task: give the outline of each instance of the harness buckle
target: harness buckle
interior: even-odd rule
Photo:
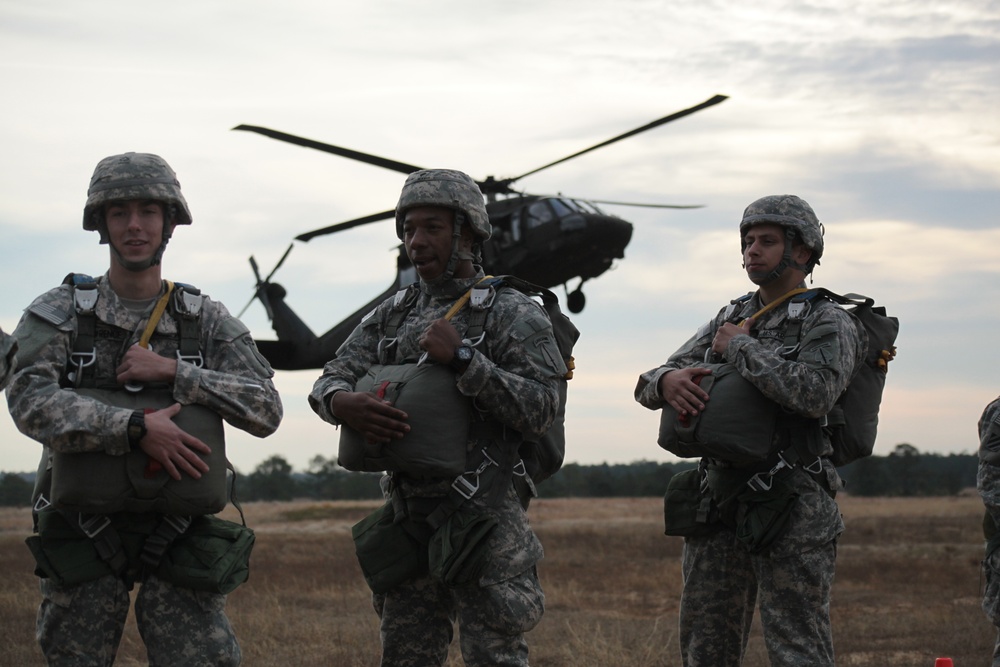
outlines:
[[[112,523],[108,515],[98,514],[86,514],[80,513],[78,521],[79,526],[83,533],[89,538],[93,539]]]
[[[49,508],[53,504],[42,494],[40,494],[33,507],[32,510],[35,513],[39,513]]]
[[[470,500],[478,491],[480,487],[480,475],[491,465],[495,465],[499,466],[496,461],[491,458],[485,450],[483,451],[484,459],[474,471],[468,471],[464,472],[455,479],[452,484],[452,488],[461,496],[466,500]]]
[[[485,336],[485,330],[473,339],[465,338],[463,340],[463,344],[471,346],[476,347],[484,340]]]
[[[523,459],[519,459],[517,463],[514,466],[512,471],[515,476],[522,477],[526,477],[527,473],[526,467]]]
[[[816,457],[816,459],[807,466],[803,465],[802,468],[806,471],[814,475],[819,475],[823,470],[823,461],[821,457]]]
[[[92,314],[98,300],[99,294],[96,283],[87,283],[85,284],[79,284],[74,286],[74,301],[75,307],[78,313],[87,315]]]
[[[75,351],[70,354],[71,363],[75,364],[78,370],[81,370],[92,365],[96,362],[96,348],[89,351]]]
[[[774,476],[783,469],[792,467],[779,451],[777,463],[766,473],[757,472],[746,483],[749,488],[755,491],[768,491],[772,488]]]
[[[798,320],[804,319],[811,310],[811,302],[807,300],[798,301],[794,300],[789,302],[788,307],[788,318]]]
[[[202,368],[204,365],[204,359],[200,349],[196,355],[182,355],[179,349],[176,354],[178,360],[180,361],[189,363],[198,368]]]
[[[469,304],[471,309],[478,310],[486,310],[492,307],[494,301],[496,296],[496,290],[492,285],[482,286],[476,285],[471,290]]]
[[[183,286],[177,285],[182,288],[174,292],[175,308],[178,313],[189,318],[194,318],[199,317],[203,302],[203,296],[199,292],[193,292]]]
[[[190,516],[174,515],[162,515],[162,521],[166,524],[179,535],[185,532],[190,527],[192,520]]]

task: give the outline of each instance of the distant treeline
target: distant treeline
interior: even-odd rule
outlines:
[[[846,491],[857,496],[947,496],[975,486],[978,458],[971,454],[923,454],[909,444],[900,444],[887,456],[872,456],[843,467],[840,472],[847,483]],[[262,462],[252,473],[237,475],[236,491],[239,500],[287,500],[305,498],[332,500],[351,499],[376,499],[381,497],[378,473],[351,473],[339,467],[335,460],[317,456],[312,459],[306,471],[295,471],[282,456],[274,456]],[[694,460],[671,463],[640,461],[626,464],[581,465],[573,463],[565,464],[558,474],[539,485],[539,496],[546,497],[641,497],[662,495],[672,475],[695,466]],[[0,506],[29,505],[34,474],[4,473],[0,480]]]

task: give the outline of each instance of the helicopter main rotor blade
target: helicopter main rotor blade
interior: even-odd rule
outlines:
[[[422,168],[397,161],[317,141],[258,126],[241,124],[231,129],[254,132],[278,140],[344,157],[405,174],[409,174],[421,170]]]
[[[589,198],[584,201],[601,204],[615,205],[635,207],[657,208],[670,209],[692,209],[704,207],[706,205],[677,205],[663,204],[643,203],[590,199]]]
[[[676,112],[635,129],[612,138],[588,148],[525,173],[513,178],[503,180],[504,183],[508,184],[548,168],[597,149],[636,135],[643,132],[717,104],[729,98],[725,95],[715,95],[715,96],[698,105]]]
[[[315,237],[332,233],[358,226],[391,218],[395,216],[395,208],[387,211],[382,212],[325,227],[320,229],[298,235],[294,238],[300,241],[307,242]]]

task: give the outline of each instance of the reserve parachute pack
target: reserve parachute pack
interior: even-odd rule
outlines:
[[[816,420],[797,418],[783,411],[740,375],[730,363],[705,363],[696,365],[712,369],[712,375],[702,376],[700,384],[713,398],[695,418],[682,421],[668,403],[661,414],[659,445],[681,457],[710,457],[740,464],[771,462],[776,465],[759,483],[765,487],[780,469],[800,463],[817,473],[815,451],[798,451],[792,446],[780,452],[771,451],[775,436],[779,429],[791,430],[793,443],[809,442],[816,434]],[[787,325],[781,351],[786,358],[796,359],[800,346],[802,325],[815,299],[825,298],[845,308],[858,330],[867,334],[867,349],[849,384],[821,424],[829,435],[833,449],[832,463],[839,467],[871,454],[876,440],[879,410],[889,361],[894,358],[899,319],[887,315],[884,307],[874,305],[874,299],[856,294],[840,295],[824,288],[803,289],[791,291],[784,299],[768,305],[767,310],[787,300]],[[752,296],[746,295],[733,301],[729,315],[738,314],[738,306]]]
[[[572,378],[575,363],[572,352],[580,333],[570,319],[561,311],[557,296],[549,290],[511,275],[496,276],[488,276],[475,285],[467,294],[470,310],[469,325],[463,337],[475,346],[483,339],[486,320],[494,302],[497,291],[506,287],[515,289],[529,296],[538,298],[552,325],[555,342],[567,369],[566,377],[560,379],[558,385],[559,399],[556,416],[550,429],[535,441],[526,440],[519,446],[519,453],[527,476],[535,485],[552,476],[561,468],[565,454],[565,407],[567,399],[567,381]],[[393,310],[382,341],[394,340],[397,329],[412,308],[419,293],[419,286],[415,283],[398,292],[394,300]]]
[[[179,516],[213,514],[224,509],[230,495],[227,472],[232,468],[226,457],[223,422],[218,414],[200,405],[185,405],[174,419],[175,423],[210,446],[212,453],[202,456],[210,470],[198,480],[185,476],[176,480],[138,448],[121,457],[99,452],[65,453],[45,450],[34,495],[36,502],[50,503],[63,510],[103,515],[118,512],[155,512]],[[97,338],[103,335],[95,312],[98,296],[97,281],[83,274],[69,274],[63,283],[72,286],[77,317],[68,372],[62,383],[63,388],[113,406],[149,412],[174,404],[169,386],[119,386],[111,379],[94,377]],[[168,282],[168,289],[153,311],[139,345],[146,346],[161,315],[168,307],[178,324],[178,360],[199,365],[204,364],[200,348],[200,313],[203,297],[195,287]],[[43,304],[31,312],[57,326],[68,316]],[[47,498],[38,498],[43,491],[49,494]]]

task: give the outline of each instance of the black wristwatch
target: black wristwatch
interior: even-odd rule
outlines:
[[[127,428],[127,436],[130,449],[134,450],[138,448],[142,438],[146,435],[147,431],[145,424],[145,414],[143,409],[138,409],[133,411],[129,418]]]
[[[474,353],[474,349],[466,344],[456,348],[453,358],[450,363],[450,366],[459,373],[464,372],[473,359]]]

